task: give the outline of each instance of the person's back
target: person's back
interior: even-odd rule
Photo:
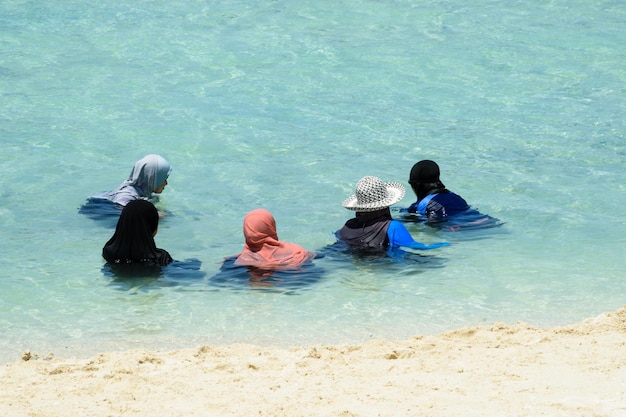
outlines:
[[[441,221],[448,217],[457,215],[465,212],[471,208],[466,201],[460,196],[448,190],[441,192],[430,194],[423,199],[415,202],[407,208],[408,213],[423,215],[429,221]]]
[[[354,248],[365,249],[386,249],[390,244],[387,232],[392,219],[390,211],[388,207],[379,210],[368,212],[356,212],[354,218],[348,220],[341,229],[336,232],[337,238]]]
[[[165,250],[157,248],[154,241],[154,237],[157,233],[159,216],[157,211],[153,204],[145,200],[135,200],[128,203],[121,212],[114,234],[107,242],[102,249],[102,257],[110,264],[118,265],[131,264],[139,264],[164,266],[172,262],[170,254]]]
[[[295,269],[314,258],[316,254],[307,250],[295,243],[280,241],[277,234],[276,222],[272,214],[267,210],[259,208],[251,211],[244,217],[243,230],[245,240],[243,252],[237,255],[234,264],[238,266],[248,266],[270,271],[275,270]]]

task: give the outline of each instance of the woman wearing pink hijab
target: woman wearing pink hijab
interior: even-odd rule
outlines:
[[[315,254],[294,243],[279,241],[276,229],[276,223],[272,214],[267,210],[259,208],[251,211],[244,217],[243,230],[245,241],[243,251],[236,257],[234,264],[240,266],[247,266],[265,270],[282,270],[297,269],[315,257]]]

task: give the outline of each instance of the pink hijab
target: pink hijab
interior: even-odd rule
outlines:
[[[275,219],[270,212],[264,209],[255,209],[247,214],[244,219],[243,226],[243,231],[245,239],[244,249],[238,256],[235,261],[235,265],[240,265],[251,266],[263,269],[294,269],[310,260],[314,258],[316,254],[308,251],[297,244],[279,241],[277,235]]]

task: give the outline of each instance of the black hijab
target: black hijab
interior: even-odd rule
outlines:
[[[157,230],[159,217],[156,209],[153,204],[148,201],[140,199],[129,202],[124,208],[117,223],[115,233],[103,248],[102,255],[110,264],[151,263],[159,265],[167,265],[173,260],[167,251],[156,247],[153,236]]]
[[[389,243],[387,232],[389,224],[392,218],[389,206],[380,210],[369,212],[357,212],[355,217],[347,221],[345,225],[337,233],[337,237],[352,247],[357,248],[385,248]]]
[[[428,195],[438,193],[445,193],[449,192],[439,178],[440,176],[440,169],[436,162],[429,160],[421,160],[412,167],[410,174],[409,182],[417,197],[418,202]]]

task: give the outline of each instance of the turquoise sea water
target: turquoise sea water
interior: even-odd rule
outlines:
[[[5,0],[0,3],[0,361],[16,360],[23,350],[67,356],[138,347],[162,349],[207,344],[243,342],[281,346],[324,343],[357,343],[373,338],[396,339],[480,324],[523,321],[539,326],[568,324],[626,304],[625,216],[626,193],[626,9],[621,1],[311,1],[188,1],[46,2]],[[454,245],[402,261],[368,263],[346,257],[316,259],[313,282],[300,289],[210,285],[224,256],[238,253],[242,247],[241,220],[250,209],[264,207],[275,213],[280,238],[316,251],[334,242],[331,234],[352,215],[340,205],[364,174],[405,183],[413,162],[426,158],[440,162],[443,182],[480,210],[506,222],[501,229],[455,233],[409,224],[410,230],[420,242],[452,241]],[[171,274],[159,280],[116,281],[102,271],[101,247],[112,234],[112,227],[77,213],[87,196],[119,186],[137,159],[152,152],[165,156],[175,168],[157,206],[171,214],[161,221],[157,242],[177,259],[196,258],[202,262],[200,275]],[[414,199],[410,191],[398,206],[408,206]]]

